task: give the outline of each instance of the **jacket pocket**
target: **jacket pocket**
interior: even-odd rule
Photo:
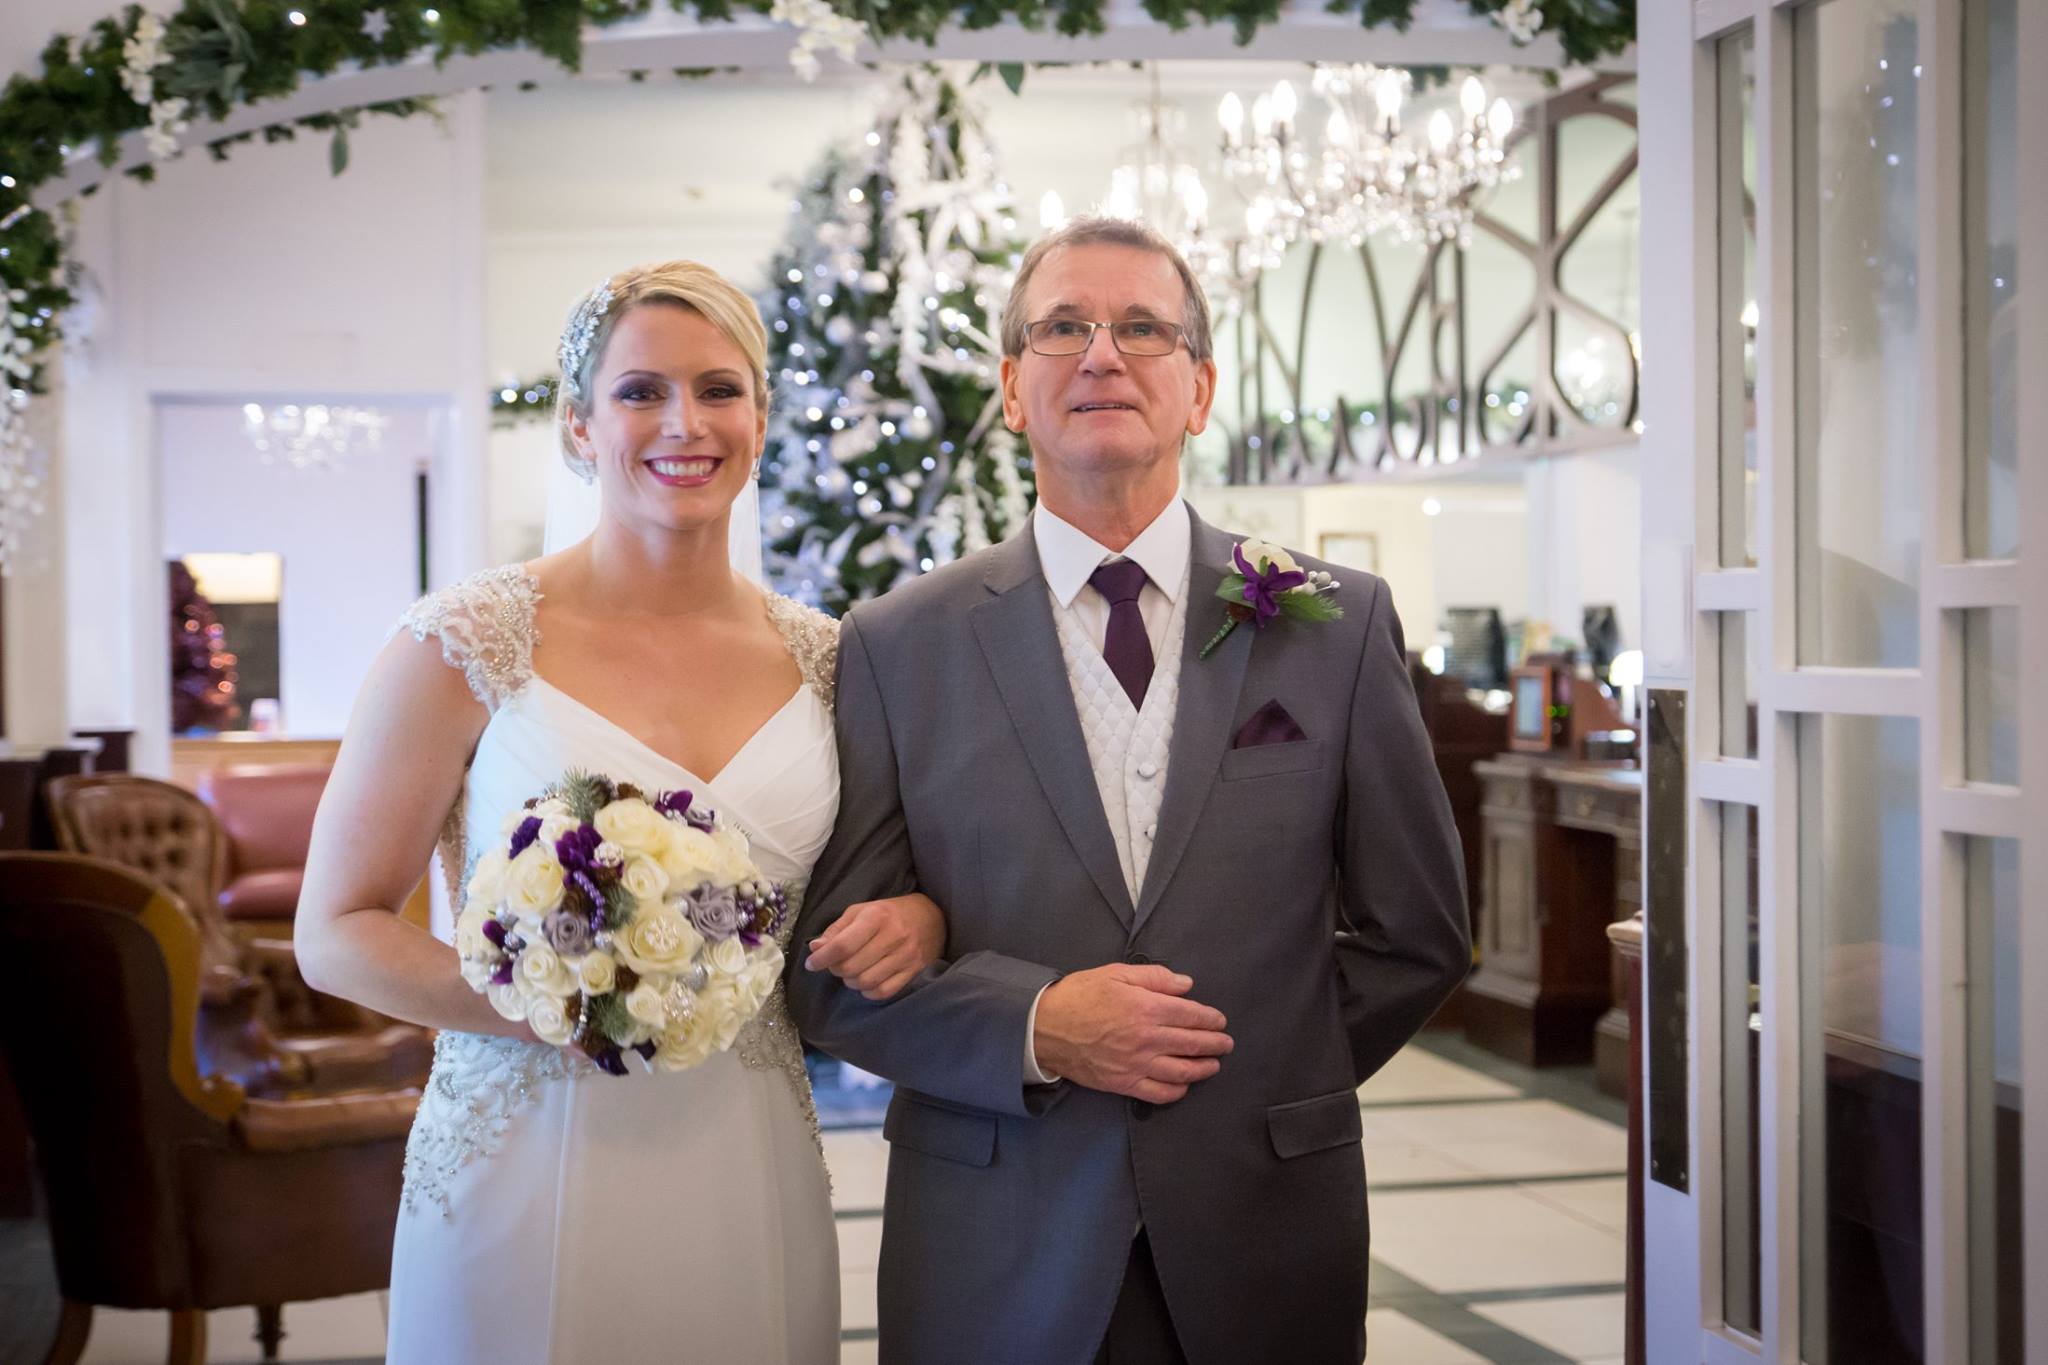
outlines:
[[[992,1163],[998,1126],[995,1116],[941,1107],[912,1098],[900,1090],[886,1115],[883,1136],[891,1145],[976,1167],[987,1167]]]
[[[1324,763],[1325,740],[1309,739],[1229,750],[1223,756],[1220,769],[1220,780],[1230,781],[1319,769]]]
[[[1270,1139],[1277,1155],[1283,1160],[1318,1151],[1358,1144],[1362,1141],[1362,1117],[1355,1091],[1347,1089],[1308,1099],[1271,1106],[1267,1112]]]

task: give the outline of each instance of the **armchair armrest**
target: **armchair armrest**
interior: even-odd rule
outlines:
[[[232,1129],[245,1148],[252,1153],[294,1152],[404,1138],[409,1131],[420,1096],[417,1088],[290,1100],[249,1099],[232,1120]]]

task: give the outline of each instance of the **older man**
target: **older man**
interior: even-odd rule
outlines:
[[[1207,306],[1184,260],[1145,227],[1085,218],[1036,244],[1021,265],[1005,316],[1004,418],[1031,443],[1040,500],[1027,532],[856,609],[843,625],[837,696],[843,797],[839,825],[815,872],[797,933],[815,949],[788,984],[799,1029],[820,1048],[899,1082],[884,1133],[892,1145],[880,1270],[881,1357],[900,1365],[1200,1362],[1353,1365],[1363,1357],[1369,1231],[1356,1088],[1406,1042],[1466,973],[1470,957],[1457,837],[1406,673],[1401,629],[1384,582],[1250,545],[1204,524],[1178,496],[1182,443],[1205,427],[1215,385]],[[948,961],[887,1005],[864,999],[862,969],[882,948],[864,929],[863,903],[917,888],[948,908]],[[1240,624],[1206,650],[1234,609],[1217,595],[1228,574],[1248,568],[1257,582],[1235,601]]]

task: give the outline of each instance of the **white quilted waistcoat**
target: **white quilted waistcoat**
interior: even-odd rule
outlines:
[[[1147,871],[1163,796],[1178,699],[1181,663],[1186,625],[1188,589],[1185,575],[1166,628],[1142,708],[1134,707],[1097,646],[1088,637],[1074,613],[1054,606],[1063,657],[1101,801],[1114,840],[1123,877],[1134,906]]]

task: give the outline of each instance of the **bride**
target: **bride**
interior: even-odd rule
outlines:
[[[408,1150],[392,1270],[388,1357],[392,1363],[719,1360],[805,1365],[838,1359],[837,1241],[800,1047],[777,989],[731,1049],[688,1071],[614,1077],[506,1019],[461,979],[445,916],[430,937],[396,916],[437,844],[453,900],[508,812],[576,768],[655,790],[685,790],[744,830],[765,876],[800,885],[831,831],[840,793],[831,712],[836,624],[756,585],[735,568],[731,544],[759,559],[752,487],[767,430],[766,334],[752,301],[708,267],[675,262],[621,272],[589,295],[571,316],[561,344],[560,436],[569,465],[597,487],[596,527],[587,538],[532,562],[484,572],[417,603],[369,672],[316,820],[296,930],[301,969],[311,986],[442,1031]],[[878,998],[897,992],[942,951],[945,924],[930,900],[908,897],[862,907],[833,930],[848,964],[835,970]]]

